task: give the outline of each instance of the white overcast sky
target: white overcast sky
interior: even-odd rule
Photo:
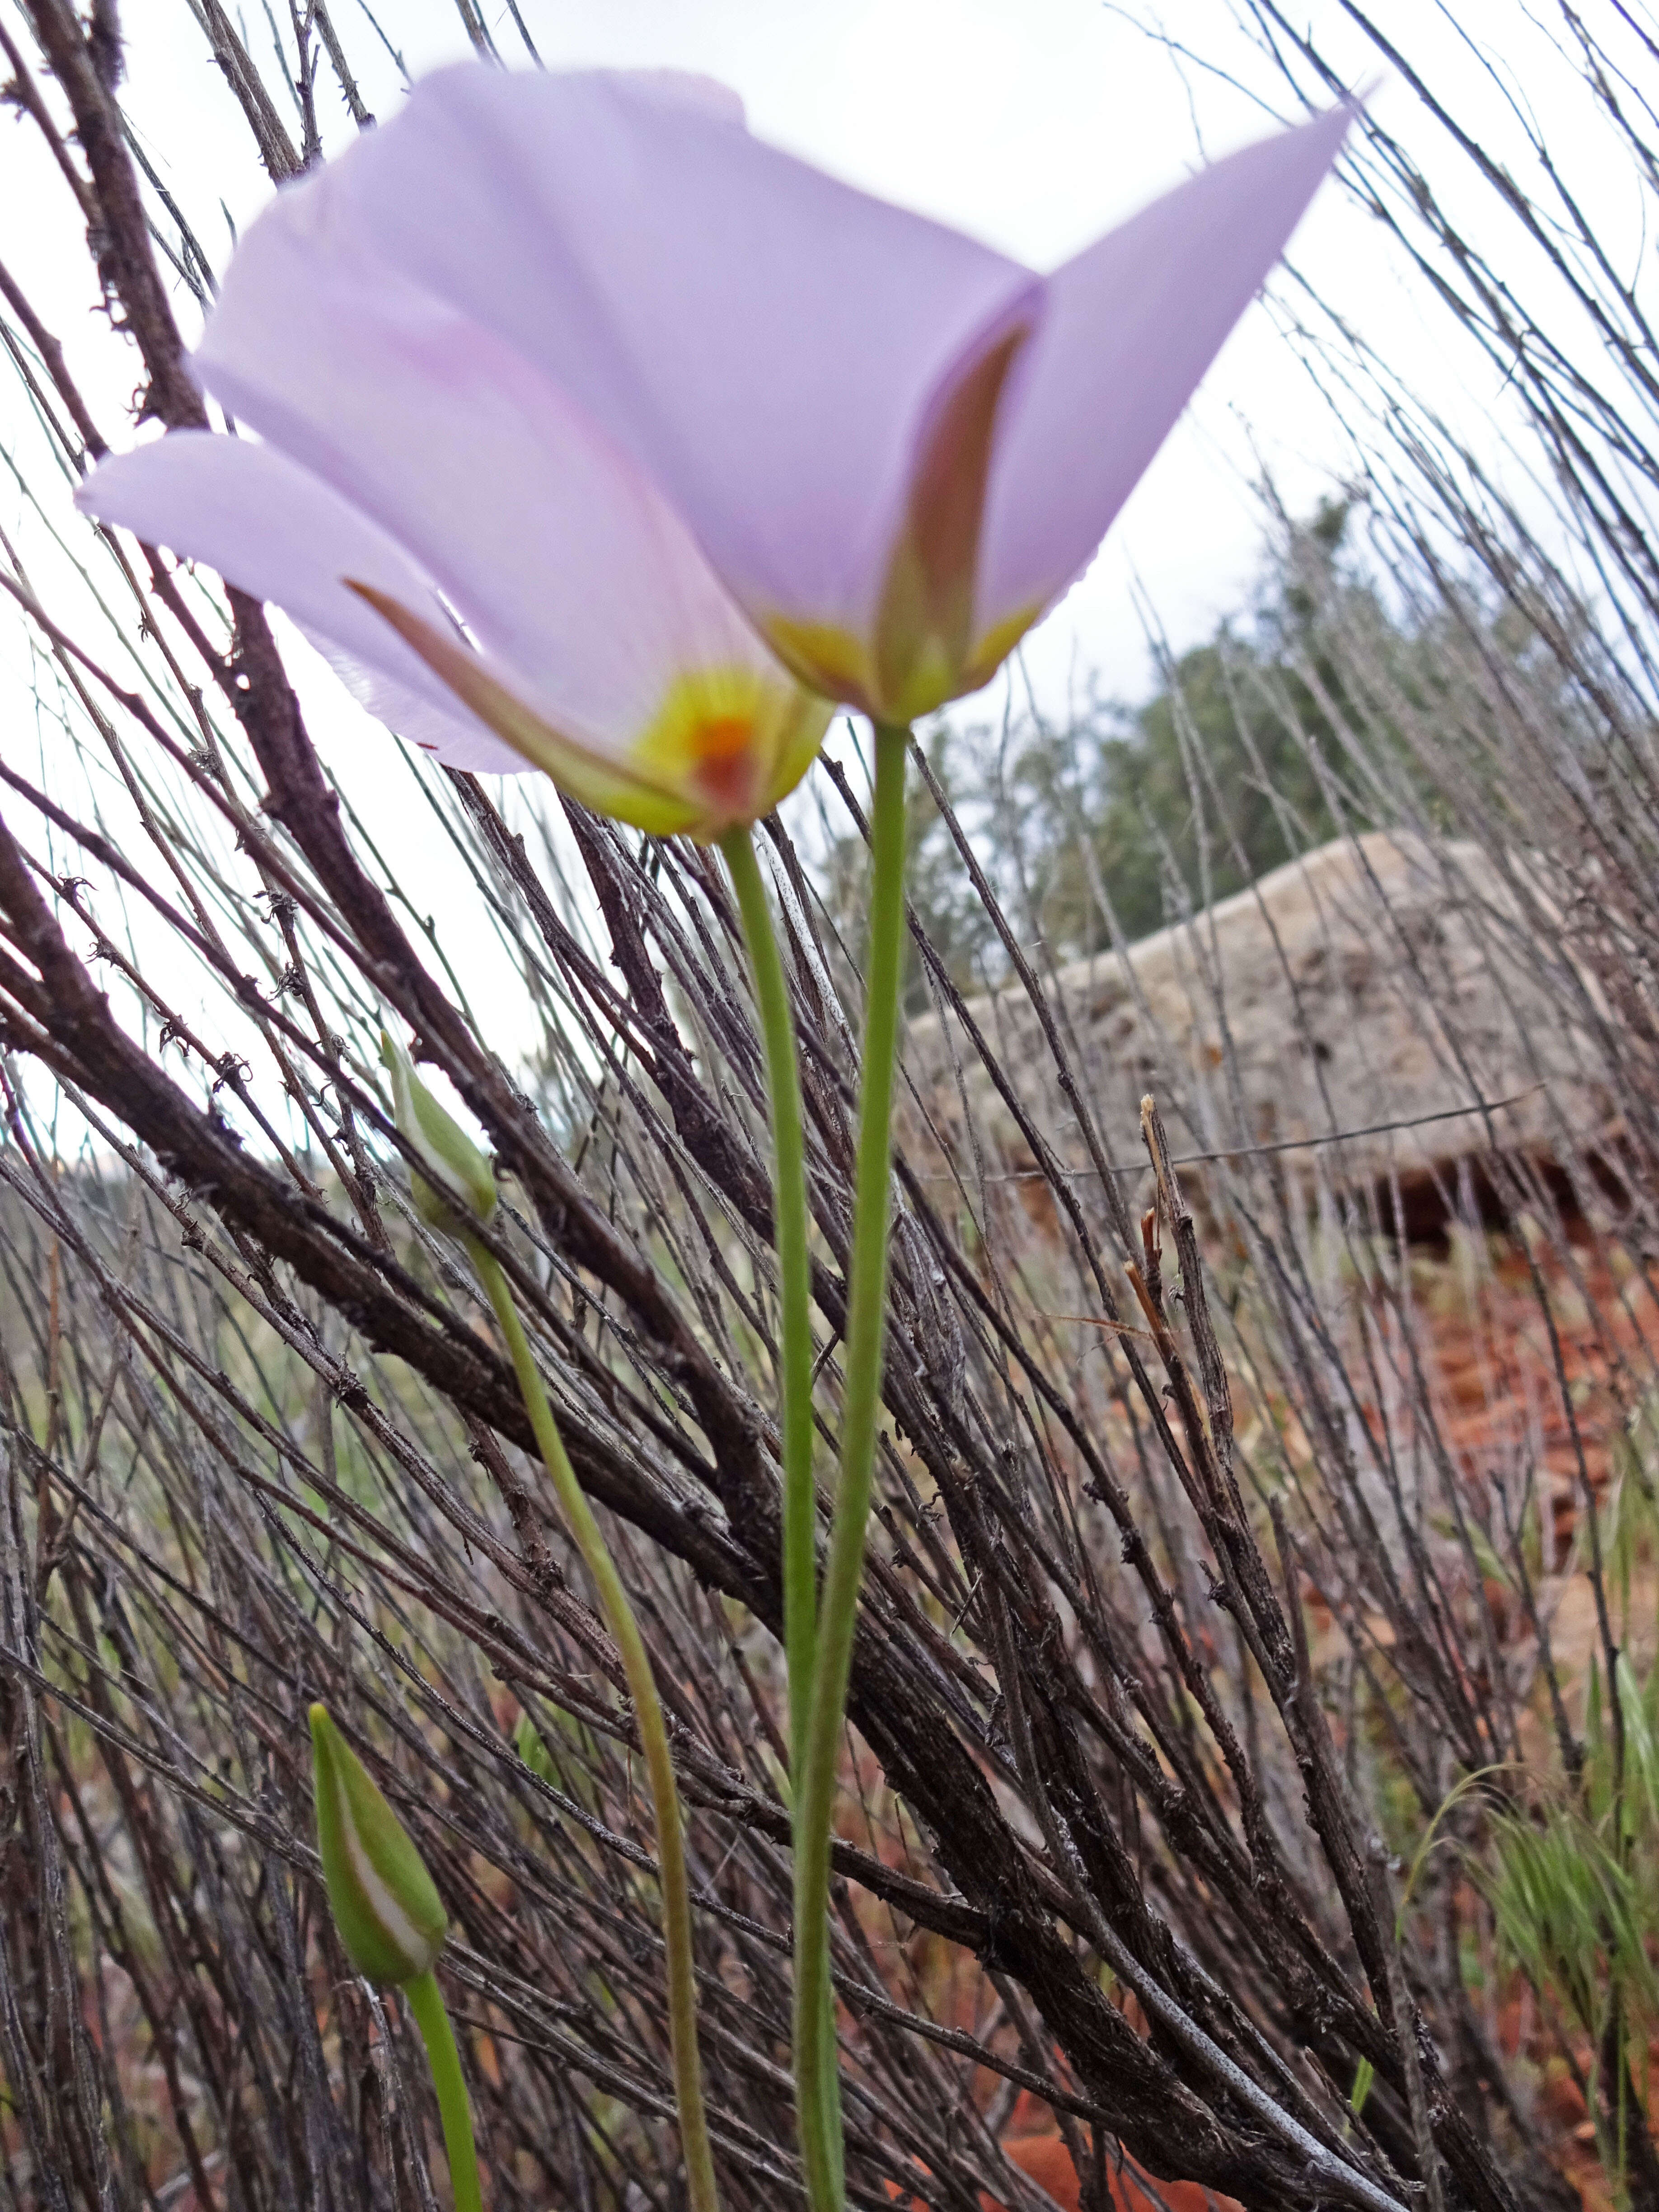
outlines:
[[[1200,72],[1179,75],[1164,52],[1101,0],[523,0],[526,18],[548,64],[681,64],[719,76],[743,94],[755,130],[863,185],[970,230],[1039,268],[1052,266],[1210,154],[1259,134],[1265,120],[1246,99]],[[1103,556],[1026,650],[1043,703],[1060,708],[1075,671],[1097,669],[1110,689],[1132,694],[1145,680],[1145,649],[1130,586],[1138,576],[1176,643],[1191,641],[1239,602],[1256,562],[1261,520],[1249,486],[1261,453],[1293,507],[1310,508],[1340,465],[1341,440],[1263,309],[1249,316],[1114,531]],[[269,192],[240,114],[207,55],[185,0],[123,0],[130,54],[129,106],[211,257],[228,251],[228,218],[244,225]],[[1292,245],[1295,261],[1445,404],[1479,413],[1492,395],[1455,388],[1467,363],[1447,364],[1440,316],[1401,275],[1383,229],[1328,186]],[[35,293],[111,421],[118,418],[131,375],[97,325],[63,195],[26,124],[0,122],[0,208],[9,209],[1,253]],[[1477,113],[1495,97],[1482,69],[1512,52],[1518,0],[1475,0],[1452,16],[1435,0],[1389,0],[1389,29],[1431,52]],[[449,0],[388,0],[383,14],[412,76],[468,51]],[[1168,13],[1186,43],[1235,67],[1249,62],[1221,0],[1178,0]],[[377,113],[395,112],[398,80],[352,0],[333,0]],[[1382,76],[1373,96],[1377,112],[1450,169],[1410,89]],[[1315,0],[1357,79],[1376,77],[1374,58]],[[240,10],[253,52],[269,58],[263,12]],[[492,0],[503,53],[517,43],[500,0]],[[1528,90],[1549,106],[1549,72],[1540,59]],[[325,114],[337,144],[350,130],[338,106]],[[1258,85],[1281,101],[1284,89],[1258,70]],[[15,222],[16,211],[38,205],[42,220]]]

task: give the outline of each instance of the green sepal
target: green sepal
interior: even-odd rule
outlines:
[[[380,1056],[392,1078],[396,1126],[427,1170],[412,1176],[412,1194],[417,1208],[431,1226],[453,1235],[471,1225],[489,1224],[497,1206],[497,1189],[489,1159],[421,1081],[408,1051],[383,1029],[380,1034]]]
[[[377,1985],[398,1987],[430,1969],[442,1945],[448,1923],[436,1890],[413,1840],[319,1702],[309,1709],[318,1835],[331,1911],[343,1944],[356,1969]]]

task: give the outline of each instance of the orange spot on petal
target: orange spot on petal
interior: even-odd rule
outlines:
[[[691,738],[693,754],[704,765],[723,764],[750,752],[754,740],[753,723],[748,716],[727,714],[707,718],[699,724]]]
[[[757,769],[755,728],[750,717],[723,714],[701,719],[689,734],[688,747],[693,763],[692,777],[698,789],[716,805],[743,812],[753,799]]]

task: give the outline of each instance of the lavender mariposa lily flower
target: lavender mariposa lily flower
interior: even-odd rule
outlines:
[[[607,74],[516,75],[466,64],[425,80],[395,122],[353,148],[317,185],[282,197],[238,256],[200,359],[205,381],[240,416],[295,453],[295,416],[306,416],[312,461],[335,480],[345,434],[334,386],[360,380],[371,409],[381,366],[357,343],[358,312],[339,295],[321,309],[306,296],[337,252],[323,210],[401,277],[548,377],[662,489],[757,629],[807,684],[888,720],[908,720],[985,682],[1020,635],[1074,580],[1274,261],[1335,154],[1351,117],[1340,108],[1208,167],[1045,278],[942,226],[863,194],[748,135],[736,100],[696,80]]]
[[[344,204],[349,157],[278,197],[234,257],[194,366],[202,382],[260,439],[178,432],[98,467],[78,494],[85,511],[211,567],[249,593],[282,606],[375,716],[454,767],[504,773],[539,767],[581,802],[652,832],[713,837],[766,813],[802,776],[821,744],[830,708],[783,669],[714,576],[688,529],[645,472],[510,343],[375,258]]]
[[[901,722],[977,687],[1076,578],[1273,264],[1334,155],[1350,118],[1341,108],[1210,167],[1045,278],[951,230],[857,191],[749,136],[736,99],[697,78],[596,72],[520,76],[465,64],[425,80],[395,120],[273,202],[234,256],[195,363],[205,386],[264,444],[176,435],[97,471],[82,495],[90,511],[192,555],[288,608],[383,717],[458,764],[544,767],[576,795],[644,827],[713,836],[765,810],[805,772],[825,725],[796,686]]]

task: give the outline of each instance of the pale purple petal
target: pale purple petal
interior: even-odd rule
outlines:
[[[349,574],[414,605],[441,612],[429,580],[388,536],[325,483],[270,447],[203,432],[179,432],[98,466],[76,495],[82,510],[187,558],[203,561],[251,596],[280,605],[376,719],[453,766],[496,772],[518,772],[529,765],[469,714],[424,664],[342,580]]]
[[[348,692],[377,722],[436,757],[446,767],[477,774],[514,775],[530,773],[537,765],[471,715],[451,693],[449,712],[438,713],[379,668],[343,650],[324,634],[298,622],[295,626],[332,670]]]
[[[854,191],[698,107],[611,75],[518,76],[465,65],[425,81],[398,120],[356,147],[332,173],[381,252],[534,362],[658,478],[696,533],[720,574],[761,623],[777,614],[862,630],[872,616],[901,520],[920,416],[943,376],[1038,287],[1019,266],[951,231]]]
[[[734,89],[705,74],[668,68],[617,70],[614,76],[635,92],[690,107],[717,121],[747,128],[744,100]]]
[[[979,635],[1057,599],[1086,563],[1237,321],[1258,291],[1334,157],[1352,116],[1342,107],[1218,162],[1081,253],[1049,278],[1048,314],[1018,369],[1000,433],[986,511],[977,591]]]
[[[435,581],[482,648],[516,672],[526,698],[597,750],[619,750],[659,709],[665,685],[687,668],[774,664],[681,521],[651,480],[509,344],[424,291],[359,255],[330,172],[278,198],[237,254],[197,361],[204,381],[234,415],[338,489],[406,549]]]

